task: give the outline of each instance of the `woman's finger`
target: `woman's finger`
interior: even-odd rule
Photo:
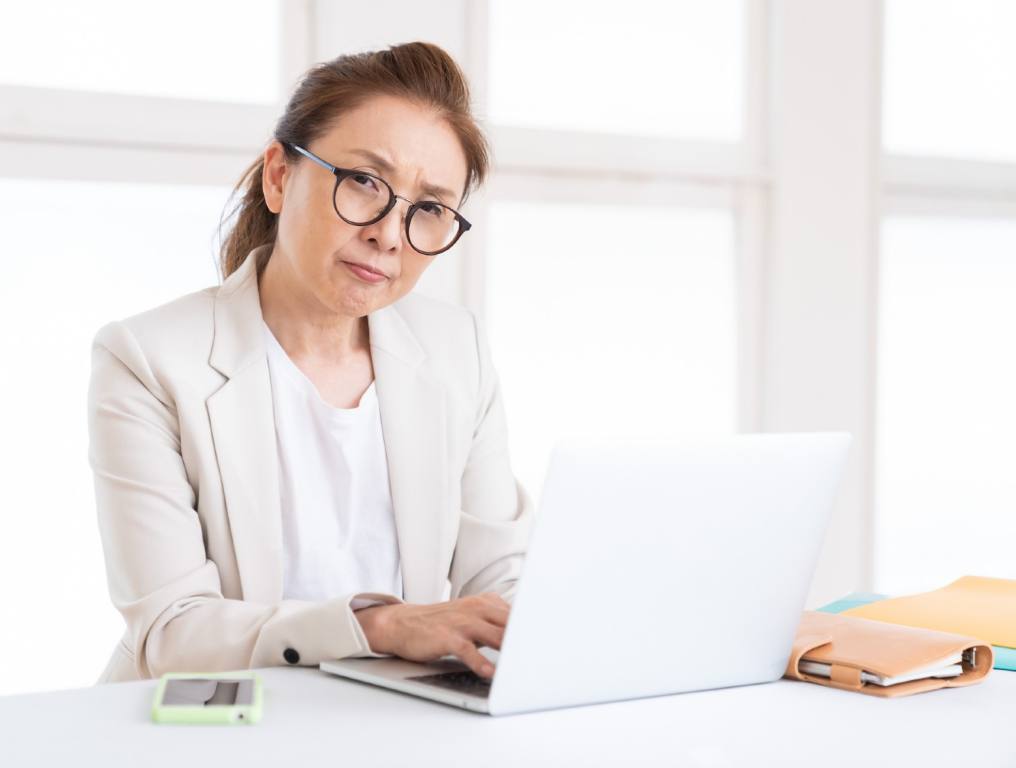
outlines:
[[[498,596],[491,593],[485,593],[481,595],[461,599],[461,608],[490,622],[502,627],[506,625],[511,607]]]
[[[452,644],[449,652],[453,654],[471,669],[478,676],[489,678],[493,676],[494,666],[486,657],[482,655],[470,640],[460,635]]]
[[[502,627],[506,626],[510,613],[510,607],[506,604],[498,604],[494,603],[488,605],[486,612],[483,614],[485,619]]]
[[[468,638],[476,645],[484,645],[499,650],[503,641],[504,632],[504,628],[495,624],[490,623],[482,619],[477,617],[467,624],[464,630]]]

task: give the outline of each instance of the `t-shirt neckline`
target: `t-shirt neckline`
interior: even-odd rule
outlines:
[[[348,422],[365,416],[376,400],[376,378],[372,378],[371,382],[361,396],[357,405],[350,408],[339,408],[324,400],[316,386],[288,355],[263,318],[262,323],[269,346],[269,353],[278,361],[288,378],[323,412],[334,420]]]

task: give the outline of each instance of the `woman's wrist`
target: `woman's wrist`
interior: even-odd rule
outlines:
[[[367,640],[369,648],[373,653],[388,653],[386,637],[386,619],[394,605],[386,604],[371,606],[354,611],[354,615],[360,625]]]

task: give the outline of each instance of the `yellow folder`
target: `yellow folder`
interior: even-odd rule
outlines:
[[[843,614],[881,621],[972,636],[996,645],[1016,648],[1016,580],[969,576],[965,576],[942,588],[929,592],[879,601],[845,610]]]

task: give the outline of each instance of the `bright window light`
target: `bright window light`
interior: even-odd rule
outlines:
[[[0,23],[0,83],[15,85],[245,103],[274,103],[280,98],[280,0],[175,0],[171,3],[130,0],[41,0],[37,2],[18,2],[16,12],[7,9],[4,15],[17,21]]]
[[[1016,162],[1016,44],[1016,3],[1004,0],[887,0],[885,8],[884,61],[884,142],[887,152],[912,155],[940,156]]]
[[[512,463],[517,475],[537,498],[553,443],[559,438],[585,435],[661,437],[736,431],[737,355],[733,217],[729,211],[658,206],[628,206],[502,202],[493,204],[489,224],[488,320],[495,365],[501,378],[508,421]]]
[[[542,0],[493,0],[490,5],[489,114],[493,123],[557,129],[731,141],[741,139],[744,56],[744,0],[679,0],[663,3],[652,0],[635,0],[621,4],[599,0],[546,2]]]
[[[88,451],[86,400],[91,364],[91,340],[101,325],[218,283],[213,236],[228,193],[225,188],[0,179],[0,207],[4,212],[4,274],[0,284],[0,346],[4,351],[4,376],[0,378],[0,403],[5,404],[0,459],[4,482],[4,534],[0,538],[0,582],[9,585],[30,582],[31,590],[12,588],[5,591],[6,611],[32,631],[5,633],[4,653],[0,659],[0,694],[93,685],[123,631],[123,621],[109,601]]]
[[[1012,336],[1016,322],[1016,220],[891,217],[884,222],[880,286],[877,424],[875,588],[895,595],[935,588],[967,574],[1016,579],[1013,543],[1016,538],[1016,361]]]

